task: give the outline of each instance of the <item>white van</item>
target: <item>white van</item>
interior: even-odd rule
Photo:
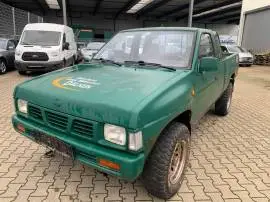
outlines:
[[[74,64],[77,58],[77,44],[76,46],[73,30],[69,27],[64,25],[48,23],[35,23],[31,24],[28,24],[25,26],[15,52],[15,66],[19,73],[23,74],[27,71],[49,71],[72,65]]]

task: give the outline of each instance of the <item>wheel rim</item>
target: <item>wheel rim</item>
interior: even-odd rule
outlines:
[[[184,170],[187,157],[188,153],[188,144],[189,140],[182,140],[176,143],[173,154],[171,158],[171,160],[169,168],[169,173],[168,178],[169,184],[174,184],[178,183],[181,177]]]
[[[1,73],[5,73],[6,71],[6,66],[4,62],[1,62],[0,65],[0,69]]]

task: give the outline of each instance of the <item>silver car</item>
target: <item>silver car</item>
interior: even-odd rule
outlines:
[[[252,54],[244,48],[240,47],[241,46],[224,44],[221,47],[222,50],[224,54],[229,53],[237,53],[239,57],[239,65],[242,66],[251,66],[253,64],[254,60],[254,58]]]
[[[102,47],[105,43],[103,42],[91,42],[89,43],[88,43],[86,47],[81,49],[81,53],[85,62],[89,62],[92,58]]]

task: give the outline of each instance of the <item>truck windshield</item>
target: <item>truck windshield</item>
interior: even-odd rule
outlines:
[[[32,45],[49,46],[58,46],[60,43],[61,36],[61,32],[49,31],[31,30],[27,30],[23,32],[22,38],[20,44],[23,45]]]
[[[0,39],[0,49],[4,49],[5,51],[7,44],[7,40]]]
[[[118,34],[105,45],[98,53],[93,59],[101,59],[110,60],[119,63],[123,63],[126,61],[143,61],[146,63],[154,63],[159,64],[163,66],[167,66],[177,68],[186,68],[190,66],[192,58],[194,42],[195,38],[195,32],[189,31],[134,31],[130,32],[122,32]]]

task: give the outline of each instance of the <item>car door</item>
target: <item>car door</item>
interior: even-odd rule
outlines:
[[[204,57],[216,57],[212,38],[210,34],[208,33],[202,33],[200,39],[199,51],[197,61],[198,61],[194,85],[194,89],[196,97],[195,98],[192,107],[194,116],[192,117],[196,120],[200,119],[209,109],[215,101],[218,96],[219,92],[218,79],[218,71],[205,72],[200,72],[199,67],[200,69],[200,59]]]
[[[14,40],[8,40],[7,45],[8,57],[7,55],[8,64],[10,65],[14,65],[15,55],[15,51],[16,45]]]

